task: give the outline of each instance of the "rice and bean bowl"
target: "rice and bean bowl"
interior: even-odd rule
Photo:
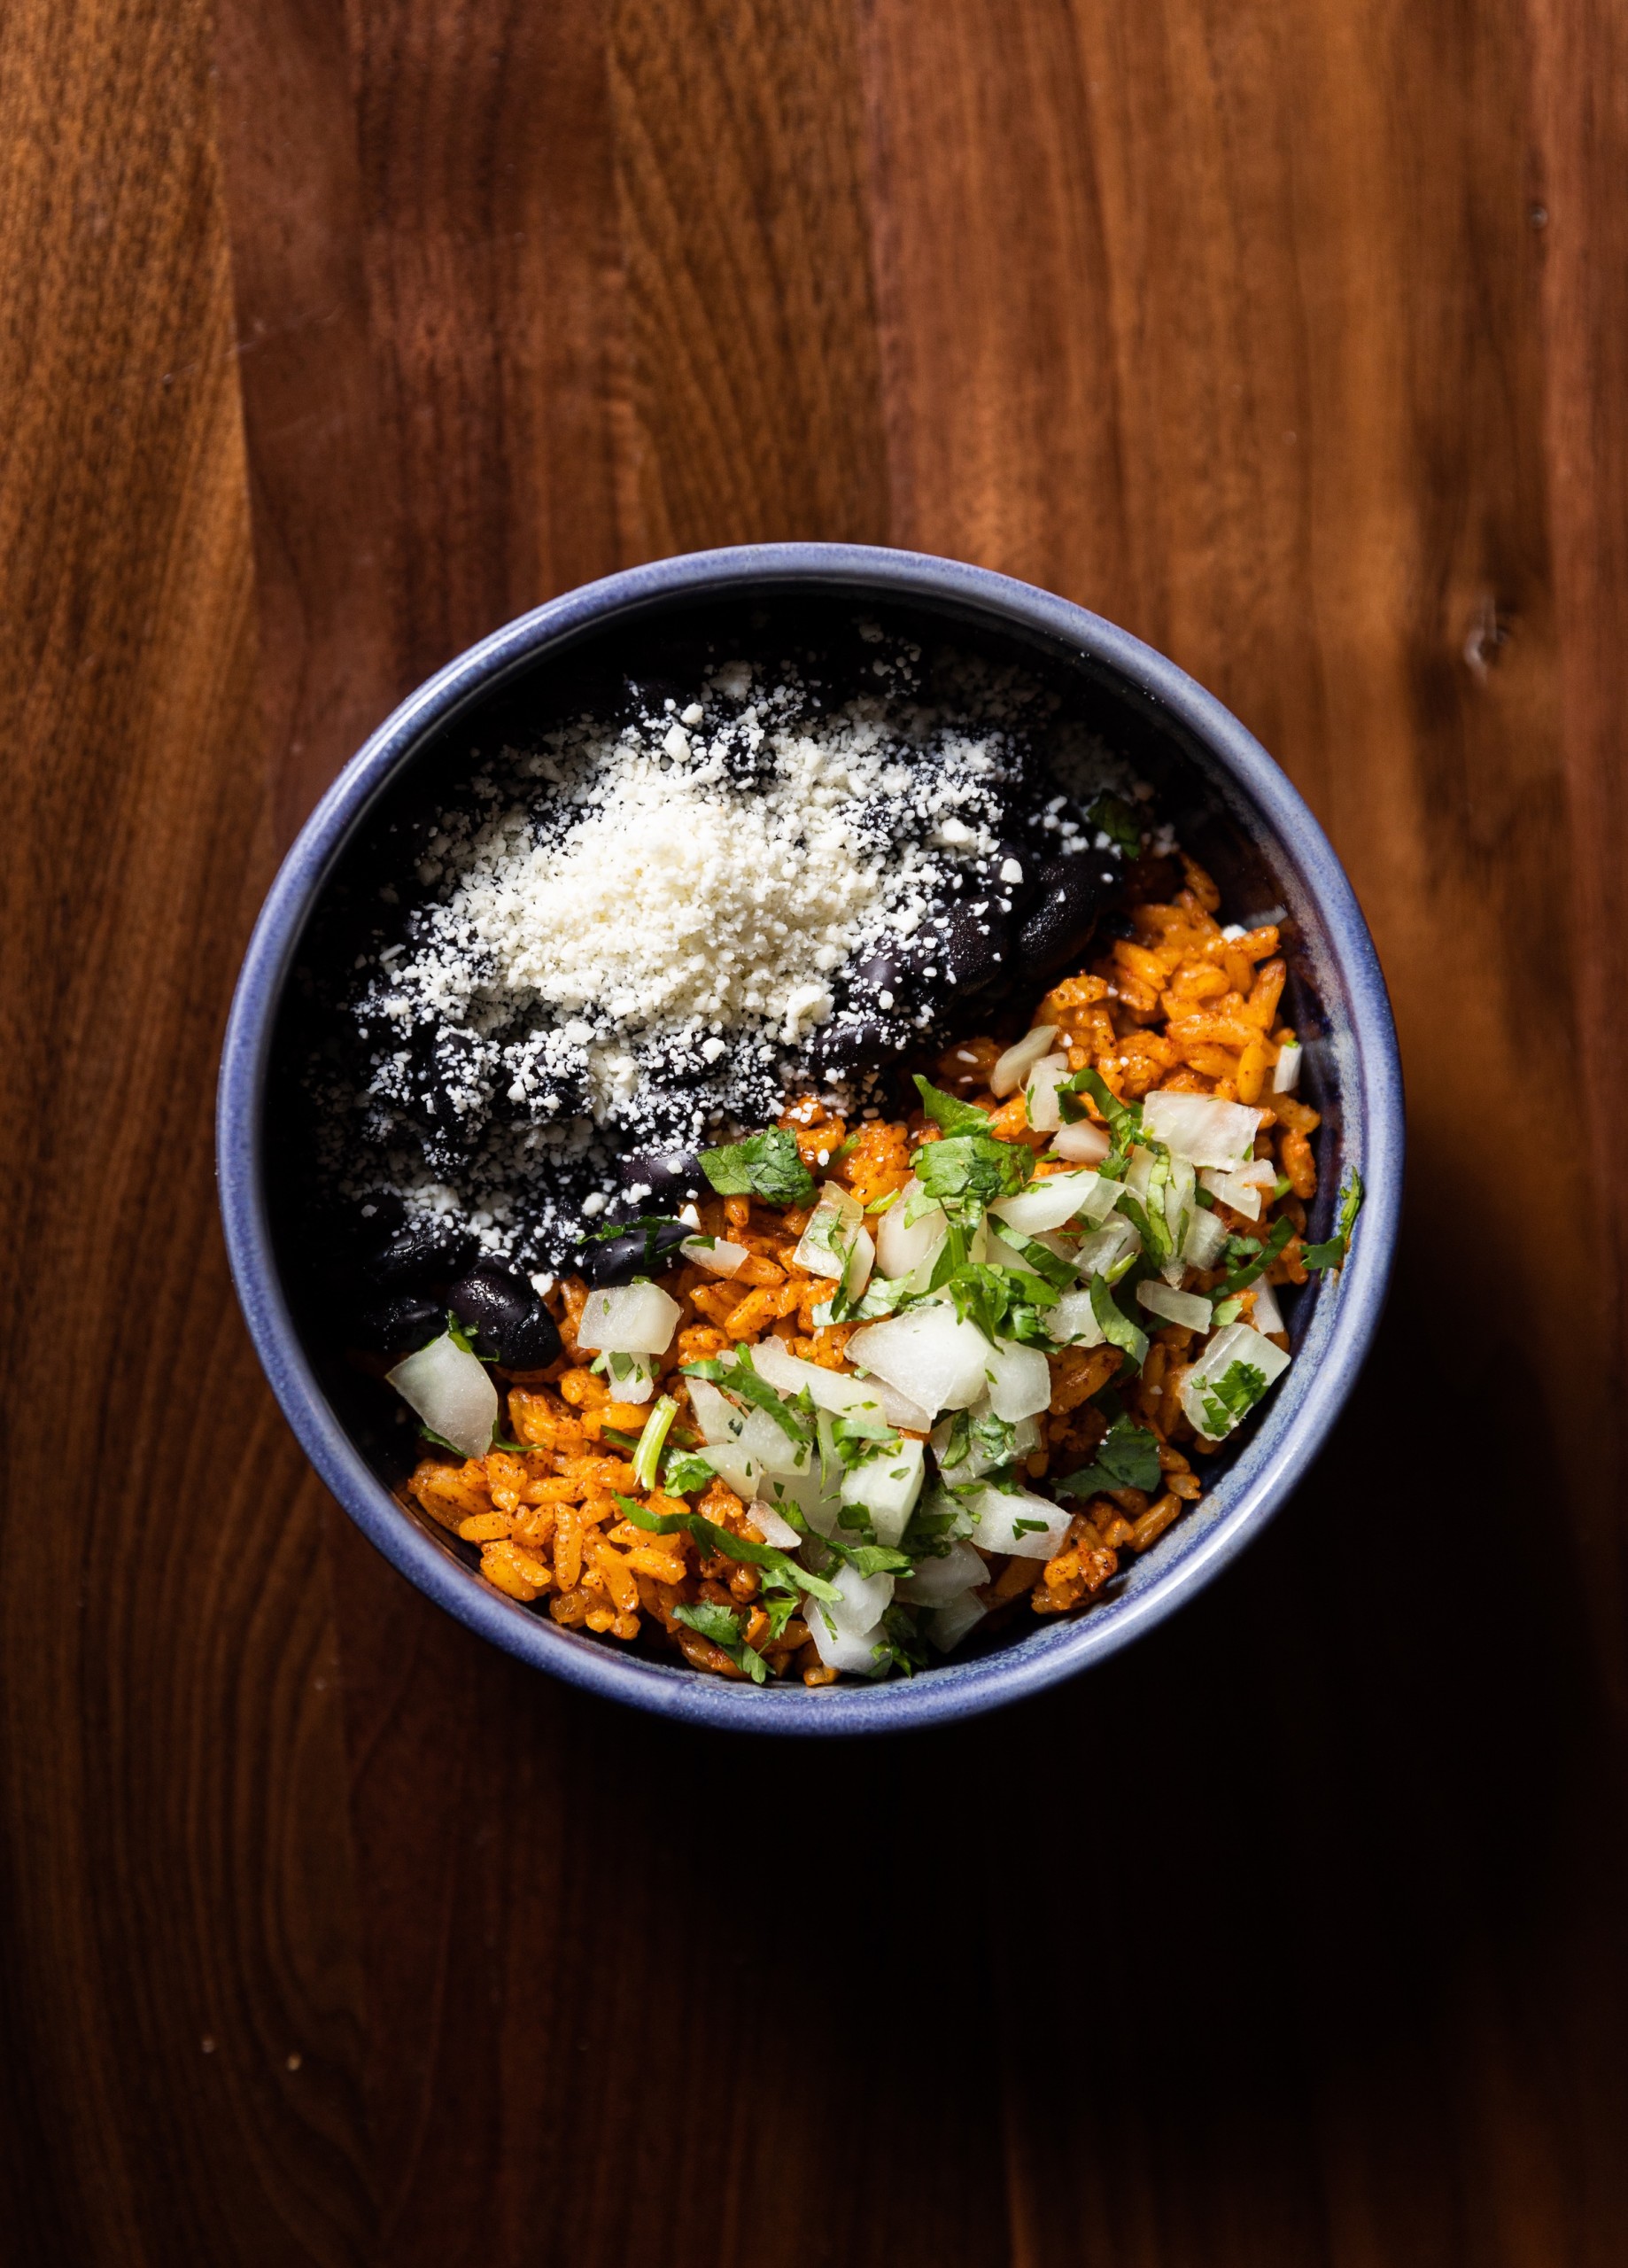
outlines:
[[[767,673],[723,656],[671,694],[632,685],[619,716],[584,713],[476,768],[469,789],[387,851],[368,930],[341,984],[313,990],[303,1170],[331,1337],[423,1437],[404,1492],[508,1597],[602,1641],[752,1684],[899,1677],[1090,1605],[1204,1495],[1206,1472],[1288,1367],[1294,1296],[1346,1253],[1362,1192],[1348,1183],[1330,1235],[1308,1242],[1320,1118],[1301,1095],[1302,1035],[1287,1015],[1282,910],[1226,906],[1132,767],[1054,718],[1022,680],[913,649],[855,625],[872,692],[834,702],[804,661]]]

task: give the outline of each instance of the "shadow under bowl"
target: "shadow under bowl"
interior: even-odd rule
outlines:
[[[1355,1379],[1377,1323],[1396,1240],[1403,1165],[1403,1095],[1392,1021],[1376,954],[1350,885],[1321,828],[1284,775],[1238,720],[1175,665],[1122,630],[1053,595],[979,568],[938,558],[862,547],[801,543],[748,547],[672,558],[582,587],[502,628],[448,665],[404,703],[345,768],[302,830],[269,893],[244,959],[224,1045],[218,1103],[218,1182],[231,1266],[252,1339],[277,1398],[317,1472],[369,1540],[421,1590],[487,1640],[570,1682],[666,1716],[742,1731],[850,1736],[958,1719],[1015,1700],[1085,1669],[1145,1633],[1208,1581],[1265,1524],[1317,1455]],[[1344,1275],[1306,1286],[1290,1317],[1297,1360],[1241,1442],[1208,1463],[1205,1497],[1088,1608],[1057,1621],[1030,1620],[910,1680],[820,1689],[728,1682],[566,1628],[485,1584],[472,1550],[435,1526],[401,1495],[415,1440],[389,1392],[347,1370],[297,1293],[298,1222],[277,1128],[298,966],[337,897],[368,880],[391,814],[423,809],[469,773],[472,753],[529,736],[543,716],[579,714],[631,676],[649,691],[704,649],[768,659],[862,617],[903,636],[1017,664],[1057,694],[1061,716],[1084,725],[1152,781],[1181,841],[1213,872],[1233,919],[1280,912],[1290,973],[1285,1011],[1306,1042],[1302,1091],[1324,1115],[1312,1234],[1329,1234],[1336,1190],[1354,1169],[1368,1196]]]

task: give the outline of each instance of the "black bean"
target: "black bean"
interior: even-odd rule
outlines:
[[[679,1205],[709,1192],[695,1153],[681,1149],[633,1153],[618,1160],[617,1175],[624,1191],[643,1187],[648,1194],[637,1201],[675,1210]]]
[[[466,1270],[477,1249],[475,1237],[455,1223],[430,1219],[415,1221],[390,1231],[362,1255],[362,1270],[370,1280],[384,1288],[415,1288],[426,1293]]]
[[[940,986],[963,997],[974,995],[1002,981],[1009,973],[1011,963],[1011,937],[1007,922],[989,904],[982,915],[974,915],[970,905],[957,902],[945,910],[942,929],[934,931],[939,941]]]
[[[819,1028],[810,1043],[809,1056],[818,1076],[825,1077],[849,1078],[893,1060],[908,1047],[911,1033],[906,1023],[877,1018],[857,1022],[832,1023]]]
[[[447,1286],[446,1303],[472,1331],[476,1352],[515,1369],[539,1369],[558,1358],[562,1344],[558,1329],[545,1306],[528,1283],[492,1262],[484,1261]]]
[[[635,1224],[619,1236],[585,1244],[575,1257],[575,1265],[591,1285],[601,1288],[627,1284],[639,1276],[652,1277],[674,1265],[678,1247],[697,1231],[682,1223],[652,1221],[642,1226]]]
[[[1038,872],[1039,899],[1019,927],[1015,951],[1023,974],[1031,979],[1046,975],[1065,962],[1081,959],[1090,940],[1107,893],[1117,879],[1099,857],[1075,854],[1050,860]]]
[[[399,1360],[427,1345],[446,1329],[446,1309],[438,1302],[410,1293],[366,1304],[355,1313],[351,1338],[355,1346]]]

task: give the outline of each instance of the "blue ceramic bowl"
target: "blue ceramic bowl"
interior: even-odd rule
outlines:
[[[1316,1456],[1355,1379],[1378,1320],[1393,1250],[1401,1192],[1404,1105],[1394,1032],[1380,967],[1353,893],[1319,825],[1280,770],[1237,719],[1169,661],[1109,623],[1043,591],[961,563],[879,548],[801,543],[735,548],[666,560],[576,590],[500,630],[443,670],[396,711],[347,766],[301,832],[270,892],[245,958],[225,1040],[218,1109],[219,1181],[229,1257],[250,1331],[275,1394],[314,1466],[351,1517],[401,1573],[479,1635],[542,1669],[607,1696],[690,1722],[783,1734],[851,1735],[961,1718],[1034,1693],[1121,1649],[1195,1594],[1263,1527]],[[1057,1623],[1036,1620],[988,1650],[885,1686],[752,1688],[627,1653],[614,1643],[569,1631],[485,1585],[471,1552],[401,1498],[402,1441],[356,1402],[315,1333],[304,1332],[280,1269],[276,1148],[267,1131],[279,1013],[311,916],[361,827],[416,766],[457,761],[493,706],[512,716],[533,687],[604,656],[622,666],[658,645],[787,606],[860,609],[895,626],[1011,656],[1066,686],[1089,721],[1153,776],[1186,843],[1213,868],[1237,917],[1286,908],[1293,1020],[1308,1035],[1304,1091],[1325,1114],[1314,1234],[1326,1234],[1335,1188],[1354,1167],[1368,1194],[1345,1276],[1306,1289],[1291,1319],[1298,1360],[1238,1448],[1211,1463],[1208,1495],[1090,1609]]]

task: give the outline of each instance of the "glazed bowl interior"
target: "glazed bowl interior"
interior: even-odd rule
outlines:
[[[1350,888],[1309,812],[1242,726],[1170,664],[1096,617],[1004,579],[912,556],[802,545],[669,562],[589,587],[499,633],[423,688],[375,737],[314,813],[274,889],[244,968],[223,1065],[220,1123],[222,1199],[235,1273],[262,1360],[306,1450],[350,1514],[410,1579],[488,1638],[567,1679],[667,1713],[761,1730],[856,1733],[956,1716],[1013,1699],[1113,1651],[1193,1590],[1275,1509],[1324,1436],[1368,1345],[1388,1268],[1400,1176],[1399,1082],[1382,980]],[[1301,1092],[1324,1116],[1310,1235],[1328,1235],[1339,1183],[1355,1167],[1371,1197],[1345,1278],[1308,1285],[1289,1318],[1297,1360],[1252,1431],[1205,1464],[1205,1497],[1083,1612],[1052,1623],[1031,1617],[906,1682],[817,1689],[729,1683],[573,1631],[492,1589],[477,1573],[478,1551],[435,1526],[403,1492],[420,1446],[407,1412],[388,1388],[346,1363],[307,1292],[295,1102],[311,1036],[305,1006],[311,968],[350,965],[414,824],[456,792],[478,757],[530,742],[553,721],[616,711],[632,680],[644,698],[689,700],[705,656],[772,665],[795,656],[834,706],[862,691],[876,649],[857,629],[861,621],[934,655],[947,650],[1020,670],[1055,696],[1057,718],[1087,729],[1154,787],[1158,813],[1219,882],[1226,919],[1278,920],[1289,971],[1283,1012],[1306,1043]]]

